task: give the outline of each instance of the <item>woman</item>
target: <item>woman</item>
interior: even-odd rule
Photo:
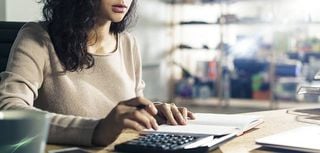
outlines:
[[[133,16],[136,0],[42,0],[44,4],[43,13],[46,22],[25,24],[20,31],[12,47],[6,71],[1,73],[0,94],[0,110],[17,109],[22,109],[51,112],[53,117],[50,124],[49,143],[84,145],[108,145],[114,141],[123,129],[129,128],[139,131],[148,128],[158,129],[158,123],[165,121],[171,125],[186,124],[187,118],[193,118],[193,114],[185,108],[178,108],[174,105],[163,103],[154,103],[143,97],[144,84],[141,77],[141,64],[140,55],[134,37],[125,31]]]

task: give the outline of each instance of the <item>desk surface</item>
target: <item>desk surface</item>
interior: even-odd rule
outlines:
[[[275,152],[259,146],[255,144],[255,139],[264,137],[269,135],[274,134],[291,129],[305,125],[309,124],[298,122],[295,119],[296,115],[287,114],[285,110],[274,110],[272,111],[265,111],[261,112],[249,113],[247,114],[260,115],[264,118],[264,123],[240,136],[224,144],[219,148],[211,152],[214,153],[235,153],[233,152],[242,153],[264,153]],[[122,134],[119,137],[114,143],[105,148],[89,148],[88,150],[98,153],[108,153],[112,152],[114,145],[121,142],[137,137],[137,133],[131,131],[127,131]],[[51,150],[61,148],[61,146],[48,145],[47,150]]]

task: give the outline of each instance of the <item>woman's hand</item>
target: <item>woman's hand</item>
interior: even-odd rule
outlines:
[[[141,97],[139,97],[126,101],[121,102],[109,113],[107,117],[101,120],[94,131],[92,143],[96,145],[100,145],[104,146],[112,143],[120,134],[122,130],[128,128],[133,129],[137,131],[140,131],[144,129],[151,129],[149,128],[157,129],[158,125],[156,119],[152,116],[155,116],[158,112],[153,102]],[[145,106],[144,108],[140,108],[139,106]]]
[[[178,125],[183,125],[187,124],[188,117],[190,119],[195,119],[194,115],[192,112],[188,111],[188,109],[184,107],[178,107],[173,103],[170,104],[166,103],[156,103],[155,106],[157,108],[158,112],[156,118],[159,124],[163,124]]]

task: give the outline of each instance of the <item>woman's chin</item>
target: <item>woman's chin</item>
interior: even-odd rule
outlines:
[[[120,16],[122,17],[114,17],[112,18],[112,22],[113,22],[117,23],[122,21],[124,17],[125,16]]]

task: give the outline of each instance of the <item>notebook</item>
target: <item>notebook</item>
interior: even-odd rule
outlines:
[[[176,126],[166,125],[160,125],[158,130],[147,129],[142,132],[143,133],[165,132],[178,133],[204,134],[211,135],[226,135],[231,133],[235,133],[239,135],[246,131],[255,127],[263,122],[262,118],[259,116],[243,115],[221,114],[199,113],[195,113],[196,120],[189,120],[187,125],[180,125]]]
[[[276,148],[293,150],[297,151],[310,152],[320,152],[320,126],[304,126],[306,127],[302,127],[287,131],[283,132],[273,135],[262,138],[256,140],[256,143],[263,146],[268,147]]]

